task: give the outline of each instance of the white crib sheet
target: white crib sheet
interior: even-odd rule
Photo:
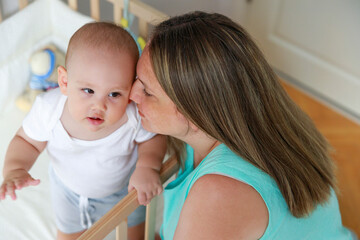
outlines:
[[[55,233],[56,231],[49,192],[49,182],[47,174],[48,162],[46,153],[43,153],[34,165],[30,172],[33,177],[41,179],[41,183],[36,187],[29,187],[17,192],[18,199],[16,201],[12,201],[8,196],[7,199],[0,202],[0,239],[22,240],[41,239],[55,239]],[[11,139],[21,124],[21,121],[26,114],[15,108],[0,118],[1,133],[0,142],[1,165],[2,167],[6,149]],[[3,178],[1,173],[0,181],[2,182]]]

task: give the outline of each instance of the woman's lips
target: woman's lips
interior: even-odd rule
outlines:
[[[94,117],[89,117],[87,118],[90,124],[95,125],[99,125],[103,123],[104,121],[103,119]]]

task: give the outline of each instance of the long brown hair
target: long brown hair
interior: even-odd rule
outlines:
[[[220,14],[210,14],[202,12],[193,12],[166,20],[155,27],[149,45],[150,55],[155,73],[162,87],[183,115],[206,133],[226,145],[233,151],[274,178],[292,214],[296,217],[302,217],[310,214],[317,204],[324,204],[330,196],[331,188],[335,188],[334,166],[329,154],[329,145],[316,128],[310,119],[288,96],[280,84],[278,79],[261,52],[243,28],[228,18]]]

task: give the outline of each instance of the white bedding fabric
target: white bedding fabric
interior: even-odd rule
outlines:
[[[0,240],[16,240],[55,239],[55,235],[56,231],[52,209],[49,190],[49,182],[47,172],[48,162],[46,154],[42,154],[29,172],[33,177],[41,179],[41,183],[36,187],[29,187],[17,192],[17,201],[12,201],[8,196],[7,199],[0,202]],[[1,131],[0,136],[0,143],[1,165],[2,167],[6,149],[12,137],[21,124],[21,121],[26,114],[15,108],[11,110],[4,116],[0,118],[0,127]],[[3,178],[1,173],[0,181],[2,182]]]
[[[0,116],[4,114],[9,110],[13,108],[14,100],[21,94],[25,87],[29,78],[29,65],[28,60],[31,54],[36,50],[51,42],[55,43],[59,48],[65,51],[69,40],[72,34],[81,26],[87,22],[93,21],[90,17],[82,15],[72,10],[66,5],[58,0],[37,0],[21,11],[10,17],[0,24]]]

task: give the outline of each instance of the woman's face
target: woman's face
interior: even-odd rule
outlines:
[[[188,122],[184,117],[177,109],[175,105],[161,87],[156,77],[151,65],[149,52],[147,48],[145,48],[137,64],[137,78],[132,88],[130,95],[130,99],[137,103],[138,110],[142,120],[142,124],[145,129],[151,132],[182,138],[188,129]]]

